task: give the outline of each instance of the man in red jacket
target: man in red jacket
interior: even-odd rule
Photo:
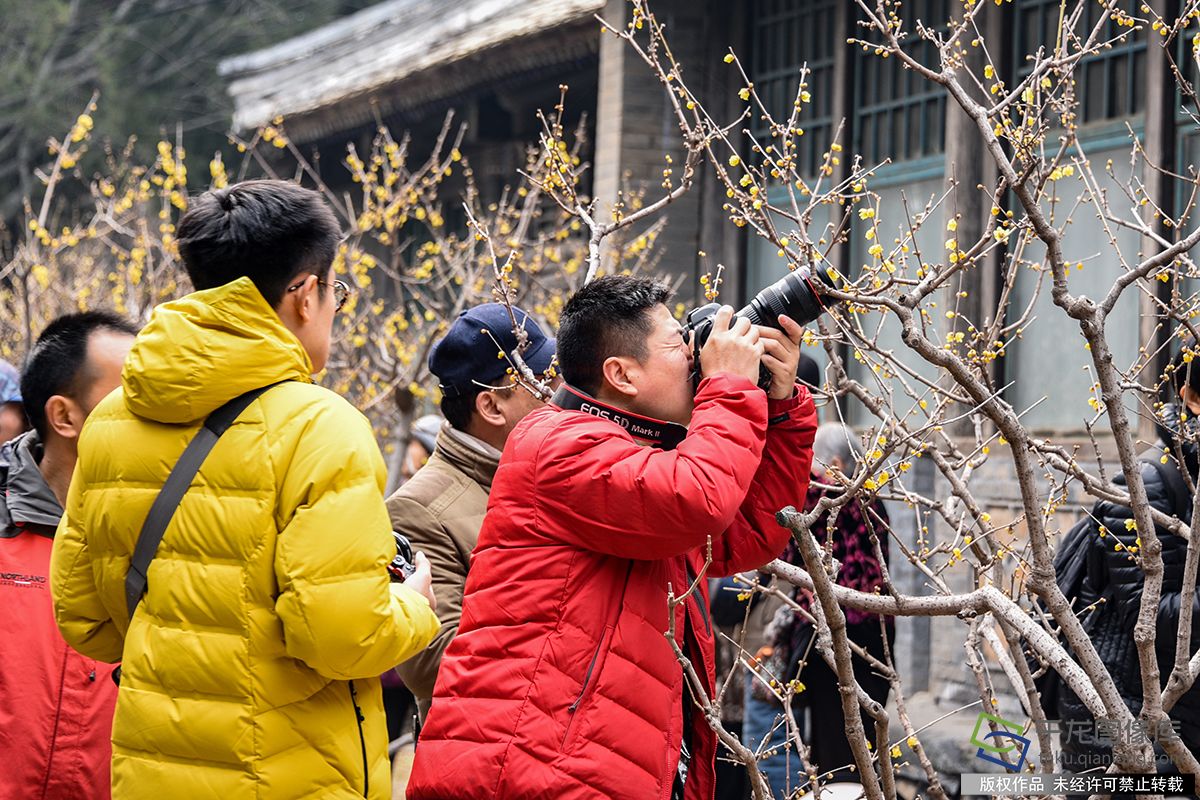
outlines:
[[[669,288],[649,279],[613,276],[588,283],[564,306],[558,337],[558,357],[566,384],[553,403],[528,415],[512,433],[503,453],[468,578],[459,633],[445,654],[407,793],[414,800],[465,798],[612,798],[708,800],[713,792],[716,737],[699,711],[669,641],[668,590],[681,595],[704,567],[707,541],[712,541],[711,577],[756,568],[779,554],[789,537],[773,516],[781,507],[802,505],[807,487],[816,419],[811,397],[795,380],[801,328],[786,316],[779,321],[786,333],[731,320],[732,308],[718,311],[712,333],[701,352],[702,379],[693,395],[691,350],[668,309]],[[704,580],[675,612],[674,636],[712,696],[714,690],[713,637]],[[772,374],[767,393],[756,385],[760,361]]]
[[[68,646],[55,625],[47,577],[53,540],[77,457],[76,443],[86,417],[101,399],[119,385],[122,366],[137,330],[125,320],[108,312],[88,312],[60,317],[42,331],[21,380],[21,392],[33,429],[0,447],[0,605],[5,610],[0,617],[0,748],[6,759],[0,773],[0,797],[75,800],[110,797],[111,725],[117,690],[111,677],[114,667],[80,655]]]

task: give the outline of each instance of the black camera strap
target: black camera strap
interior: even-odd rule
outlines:
[[[633,438],[650,443],[654,447],[666,450],[673,450],[687,436],[687,428],[677,423],[663,421],[630,413],[610,406],[597,400],[581,390],[563,383],[549,402],[562,409],[579,411],[614,422],[628,432]]]
[[[153,503],[144,522],[132,556],[125,583],[127,607],[131,619],[146,590],[148,570],[169,524],[198,471],[220,437],[252,402],[271,388],[287,381],[255,389],[234,398],[212,412],[185,449]]]

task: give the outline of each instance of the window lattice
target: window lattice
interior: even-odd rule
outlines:
[[[751,78],[765,106],[776,121],[784,122],[789,118],[797,95],[800,69],[805,63],[809,68],[808,88],[813,102],[803,106],[798,120],[805,133],[798,141],[797,163],[802,174],[815,175],[822,154],[828,150],[833,132],[832,116],[834,48],[840,44],[833,40],[837,1],[830,0],[754,0]],[[767,133],[765,122],[756,115],[752,129],[757,137]]]
[[[1144,28],[1081,61],[1076,77],[1076,96],[1082,103],[1081,123],[1085,123],[1134,116],[1144,109],[1144,94],[1139,90],[1145,79],[1146,36]],[[1017,20],[1014,35],[1014,61],[1018,76],[1026,75],[1030,68],[1027,58],[1041,46],[1050,51],[1056,46],[1061,4],[1060,0],[1019,0],[1017,4]],[[1087,2],[1076,35],[1086,36],[1106,12],[1099,3]],[[1110,19],[1105,22],[1100,35],[1100,41],[1108,41],[1128,30]],[[1128,13],[1138,14],[1138,3],[1126,1],[1123,5]],[[1067,14],[1075,7],[1075,3],[1068,3]]]
[[[855,66],[855,149],[870,166],[889,158],[898,162],[943,152],[946,96],[941,87],[902,67],[893,57],[885,59],[857,48]],[[917,19],[929,28],[945,28],[951,13],[950,0],[910,0],[905,6],[906,51],[925,64],[936,67],[939,63],[936,45],[916,35]]]

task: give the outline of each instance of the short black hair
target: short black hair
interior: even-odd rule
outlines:
[[[52,397],[58,395],[74,397],[82,392],[91,379],[86,373],[88,344],[92,335],[100,330],[136,336],[139,330],[128,320],[110,311],[98,310],[60,316],[49,324],[38,337],[22,374],[20,387],[26,415],[43,442],[47,436],[46,403]]]
[[[608,357],[629,356],[643,361],[648,353],[646,341],[652,331],[650,312],[655,306],[668,303],[673,292],[666,282],[649,278],[613,275],[595,279],[578,290],[566,303],[561,314],[557,340],[557,355],[564,382],[593,395],[597,394],[603,384],[603,363]]]
[[[266,301],[274,308],[280,303],[290,280],[302,273],[312,273],[323,279],[332,263],[341,234],[336,218],[319,193],[290,182],[277,180],[253,180],[206,192],[194,200],[178,224],[178,245],[183,262],[194,287],[199,290],[221,286],[243,276],[251,279]]]
[[[475,405],[478,395],[487,389],[480,386],[472,386],[454,396],[443,395],[439,405],[442,416],[456,429],[466,433],[472,417],[475,412]]]
[[[501,378],[497,384],[481,385],[474,384],[463,390],[459,394],[452,396],[443,394],[439,407],[442,416],[456,429],[463,432],[467,432],[472,418],[476,411],[476,400],[483,391],[515,391],[518,384],[507,382],[507,378]]]

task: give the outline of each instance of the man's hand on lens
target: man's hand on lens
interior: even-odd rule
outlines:
[[[415,572],[404,581],[404,585],[416,591],[427,599],[431,608],[436,611],[437,601],[431,586],[432,579],[430,562],[423,552],[417,551],[414,557]]]
[[[735,310],[729,306],[722,306],[714,317],[712,331],[700,354],[701,367],[704,378],[717,373],[724,372],[745,377],[757,384],[759,373],[759,365],[764,355],[764,346],[760,338],[761,329],[757,329],[747,319],[739,317],[730,325]]]
[[[795,389],[803,328],[797,322],[786,316],[779,316],[779,322],[784,331],[759,326],[760,340],[765,348],[762,362],[771,374],[771,379],[768,391],[769,398],[779,400],[791,397]]]

